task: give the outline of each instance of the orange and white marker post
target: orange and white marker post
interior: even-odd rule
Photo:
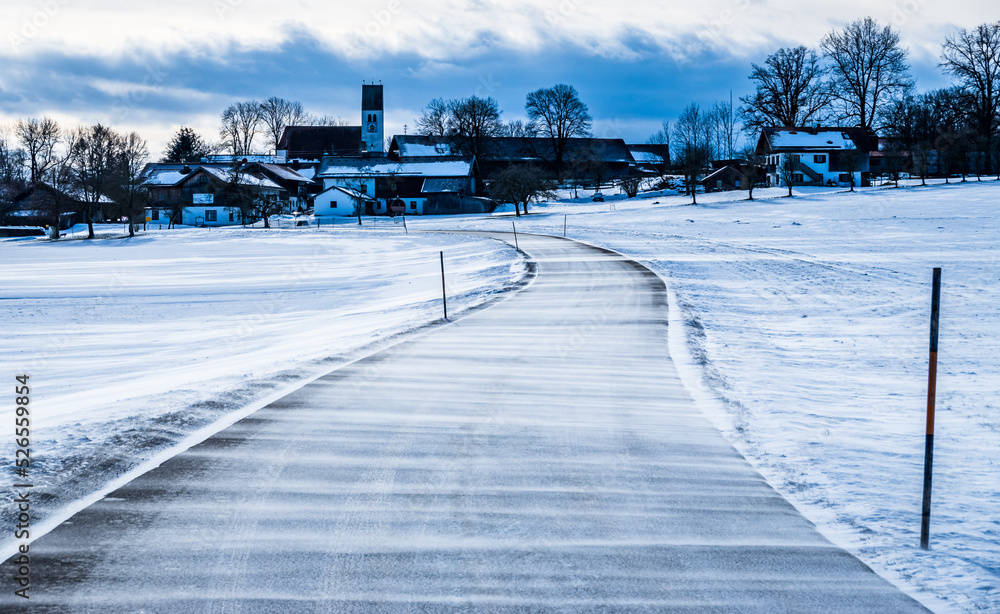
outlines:
[[[925,452],[922,519],[921,528],[921,549],[929,550],[929,541],[931,506],[933,452],[938,346],[939,317],[940,311],[941,268],[933,268],[932,308],[931,313],[930,345],[928,383]]]

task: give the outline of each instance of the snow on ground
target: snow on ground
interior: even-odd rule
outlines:
[[[198,429],[276,392],[349,361],[363,349],[441,317],[440,249],[445,253],[450,315],[489,300],[526,277],[523,258],[506,245],[493,240],[447,235],[405,235],[396,224],[379,220],[384,229],[347,227],[321,230],[201,229],[157,230],[126,240],[118,225],[103,228],[106,238],[85,242],[79,229],[57,242],[36,238],[0,240],[0,374],[11,382],[21,372],[30,375],[32,423],[33,522],[37,524],[62,507],[90,493]],[[12,492],[4,491],[0,503],[3,521],[1,544],[12,536]],[[0,424],[13,429],[13,398],[8,398],[0,413]],[[13,459],[13,437],[0,437],[0,458]]]
[[[832,190],[797,190],[794,198],[783,198],[785,189],[757,190],[751,203],[743,192],[699,195],[697,207],[687,197],[665,194],[628,200],[605,191],[606,203],[591,203],[590,194],[533,207],[534,216],[515,218],[510,214],[413,220],[411,227],[509,230],[514,220],[519,231],[561,234],[566,220],[567,236],[618,250],[646,263],[666,279],[676,299],[697,378],[687,381],[694,394],[707,386],[715,403],[704,404],[733,442],[779,490],[834,540],[940,611],[1000,611],[1000,346],[1000,182],[972,182],[963,184],[861,189],[854,193]],[[931,552],[919,550],[931,274],[934,266],[944,267]]]

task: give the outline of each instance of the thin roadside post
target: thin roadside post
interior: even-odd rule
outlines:
[[[931,508],[933,453],[937,367],[939,320],[940,308],[941,268],[933,268],[932,306],[931,315],[929,364],[928,379],[924,478],[920,547],[925,550],[929,550],[929,540]]]
[[[408,228],[407,228],[405,215],[403,215],[403,219],[402,217],[404,228],[405,234],[408,234]]]
[[[446,288],[445,285],[445,272],[443,256],[443,251],[441,251],[440,254],[441,269],[442,283],[442,291],[443,307],[444,319],[448,320],[447,313]]]
[[[564,214],[564,238],[566,237],[567,229],[567,221],[568,215]]]
[[[515,244],[515,248],[519,250],[518,242],[517,238],[516,225],[514,221],[512,221],[512,225],[513,229]]]

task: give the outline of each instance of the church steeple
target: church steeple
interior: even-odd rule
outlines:
[[[362,97],[362,133],[365,150],[370,153],[384,153],[384,147],[383,84],[363,84]]]

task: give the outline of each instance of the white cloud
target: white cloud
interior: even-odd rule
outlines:
[[[820,5],[793,0],[704,0],[694,3],[656,3],[644,0],[397,0],[351,3],[304,0],[288,3],[259,0],[180,0],[152,5],[119,0],[36,0],[5,9],[5,27],[0,41],[20,53],[70,49],[112,57],[137,49],[173,51],[187,47],[236,43],[258,49],[277,45],[296,29],[307,28],[339,54],[359,59],[383,53],[415,54],[437,61],[488,53],[502,47],[528,53],[552,45],[575,45],[605,56],[632,58],[636,52],[628,47],[628,33],[640,32],[666,49],[676,48],[676,41],[698,40],[705,45],[738,52],[753,49],[774,41],[815,45],[823,34],[851,19],[870,15],[901,30],[910,44],[920,45],[944,23],[969,27],[1000,17],[993,0],[955,0],[945,3],[922,0],[893,0],[875,5],[863,0],[846,0]]]

